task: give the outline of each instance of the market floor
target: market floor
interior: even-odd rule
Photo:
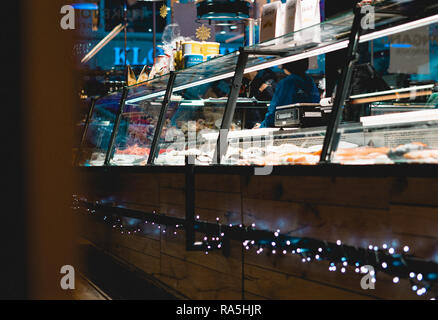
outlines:
[[[141,274],[133,270],[129,270],[127,266],[122,265],[119,261],[90,244],[81,244],[79,247],[79,252],[81,259],[80,273],[77,279],[77,289],[74,296],[78,300],[176,300],[177,298],[162,288],[148,280]]]

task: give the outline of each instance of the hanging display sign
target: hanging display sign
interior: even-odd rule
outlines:
[[[297,0],[288,0],[285,5],[285,31],[284,29],[285,34],[293,32],[300,29],[300,22],[299,15],[297,18],[297,8],[299,1]]]
[[[264,5],[263,7],[261,20],[260,41],[263,42],[278,37],[282,36],[284,33],[284,15],[283,4],[278,1]]]
[[[297,12],[298,16],[297,20],[299,29],[302,29],[320,23],[320,0],[300,0],[296,2],[298,7]]]

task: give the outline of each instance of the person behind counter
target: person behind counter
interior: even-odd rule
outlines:
[[[306,73],[309,67],[309,60],[307,59],[297,61],[288,63],[283,65],[283,69],[288,76],[279,82],[275,90],[275,92],[267,112],[265,118],[261,124],[256,124],[254,128],[261,128],[274,127],[275,118],[275,114],[277,106],[281,106],[299,103],[320,103],[320,94],[318,89],[312,78],[308,75]]]
[[[239,96],[242,96],[250,98],[254,98],[260,101],[271,101],[275,91],[276,86],[279,81],[285,77],[282,70],[278,68],[269,68],[263,70],[251,72],[245,74],[242,83],[241,90]]]
[[[438,93],[433,93],[429,98],[427,102],[427,105],[434,105],[436,109],[437,107],[438,109]]]
[[[252,98],[258,101],[268,102],[272,100],[277,83],[285,77],[284,71],[279,68],[271,68],[263,70],[251,72],[244,75],[241,88],[239,95],[241,97]],[[260,123],[264,118],[266,111],[262,109],[255,108],[250,111],[245,113],[245,129],[249,129],[253,128],[255,124]]]

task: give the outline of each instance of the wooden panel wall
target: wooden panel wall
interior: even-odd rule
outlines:
[[[431,260],[438,260],[438,197],[434,197],[434,190],[438,190],[438,181],[434,179],[417,178],[291,177],[200,174],[196,176],[196,214],[204,221],[215,222],[218,217],[223,224],[256,224],[256,229],[281,230],[282,234],[303,237],[309,237],[332,242],[340,240],[345,244],[366,248],[370,245],[395,244],[399,250],[404,245],[408,245],[415,256]],[[303,263],[300,257],[289,254],[256,254],[255,250],[243,250],[241,243],[232,241],[230,257],[226,258],[219,252],[186,252],[184,231],[178,230],[175,235],[172,228],[163,233],[149,231],[142,236],[123,236],[99,223],[89,224],[85,234],[94,241],[191,299],[414,299],[419,298],[410,289],[410,282],[402,281],[396,285],[392,283],[392,277],[378,273],[375,290],[361,290],[360,285],[361,276],[349,268],[345,274],[328,271],[328,261]],[[90,188],[87,193],[89,198],[110,197],[117,203],[146,211],[151,210],[177,217],[184,217],[185,196],[184,174],[123,174],[110,176],[117,185],[109,183],[105,172],[97,175],[87,175]],[[95,190],[95,185],[100,185],[102,190]]]

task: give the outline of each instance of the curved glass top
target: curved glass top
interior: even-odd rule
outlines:
[[[348,38],[354,18],[353,11],[340,15],[316,25],[308,27],[256,45],[244,48],[249,52],[257,52],[257,54],[250,54],[246,66],[245,73],[260,70],[290,62],[338,50],[348,46]],[[419,14],[425,16],[436,10],[432,2],[407,0],[393,0],[389,1],[376,1],[374,8],[374,29],[365,30],[360,42],[369,41],[384,36],[381,30],[390,29],[386,32],[398,32],[391,29],[415,19],[415,23],[411,26],[404,25],[403,28],[414,28],[431,22],[418,19]],[[226,55],[177,71],[173,92],[177,92],[191,87],[233,77],[238,60],[239,50]],[[137,93],[135,98],[129,98],[126,103],[136,102],[165,94],[166,85],[168,78],[168,74],[130,87]],[[277,54],[274,55],[262,54],[265,49]],[[417,14],[415,18],[409,16],[413,12]]]

